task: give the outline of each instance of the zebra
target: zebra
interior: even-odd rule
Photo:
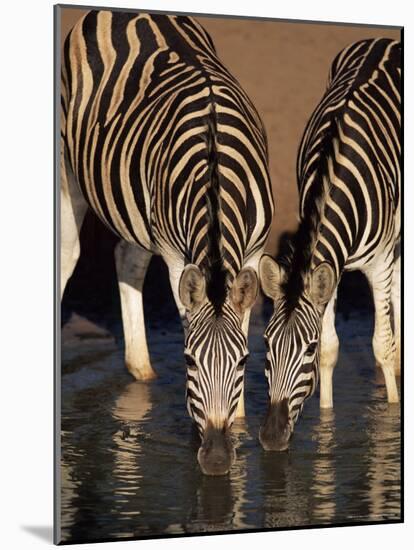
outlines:
[[[229,430],[235,417],[244,415],[244,367],[248,355],[247,336],[250,311],[259,290],[258,265],[269,233],[273,212],[273,200],[268,168],[268,146],[263,124],[254,106],[237,81],[219,60],[212,39],[198,22],[191,17],[92,10],[74,26],[64,45],[62,69],[61,176],[61,295],[80,255],[79,234],[85,213],[89,207],[121,240],[114,253],[120,293],[125,345],[125,363],[130,373],[138,380],[150,380],[156,376],[150,362],[145,331],[142,300],[143,282],[151,255],[160,255],[167,264],[172,291],[183,323],[185,336],[184,351],[187,369],[186,404],[200,435],[201,443],[197,456],[203,474],[225,475],[236,457]]]
[[[396,41],[381,38],[360,41],[350,45],[337,55],[330,69],[326,91],[305,128],[297,158],[297,174],[300,198],[300,220],[298,229],[277,261],[265,254],[259,263],[259,276],[263,292],[274,301],[273,313],[264,333],[267,349],[265,369],[269,390],[269,407],[258,437],[265,450],[285,450],[305,401],[314,391],[320,375],[320,408],[333,408],[332,376],[338,355],[339,343],[334,324],[337,289],[343,271],[361,270],[367,278],[373,293],[375,308],[375,324],[373,347],[376,362],[384,374],[388,403],[395,403],[399,400],[395,376],[400,370],[400,114],[401,45]],[[391,306],[394,324],[392,328]]]

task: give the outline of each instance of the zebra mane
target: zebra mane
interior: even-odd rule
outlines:
[[[205,197],[206,201],[208,222],[206,268],[205,272],[207,296],[214,307],[218,316],[226,299],[227,291],[227,274],[224,266],[221,245],[222,228],[219,214],[221,206],[220,203],[220,190],[217,145],[217,126],[216,113],[214,108],[214,104],[212,104],[211,116],[207,119],[208,131],[207,136],[208,156],[207,160],[209,168],[208,178],[209,182]]]
[[[298,228],[294,234],[284,236],[279,244],[277,262],[285,268],[287,276],[282,286],[282,290],[286,299],[287,311],[293,311],[304,291],[306,278],[310,270],[312,258],[319,231],[320,224],[326,200],[330,190],[328,166],[328,160],[334,156],[334,143],[339,133],[339,124],[336,118],[338,113],[331,118],[330,124],[324,133],[320,146],[320,152],[317,164],[313,164],[308,172],[303,175],[304,180],[312,176],[313,181],[307,194]]]

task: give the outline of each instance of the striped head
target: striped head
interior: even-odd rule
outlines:
[[[235,458],[235,453],[230,436],[230,429],[234,420],[243,385],[245,363],[248,355],[247,339],[242,327],[244,317],[255,301],[258,290],[258,279],[255,271],[249,267],[243,268],[220,300],[216,300],[211,296],[205,276],[197,265],[191,264],[186,266],[180,279],[179,290],[180,300],[187,310],[188,327],[185,344],[185,355],[187,366],[187,389],[186,393],[187,409],[197,426],[202,442],[198,455],[198,460],[203,473],[210,475],[224,475],[228,472]]]
[[[292,300],[286,283],[289,276],[284,269],[269,256],[263,256],[259,265],[260,280],[263,292],[274,301],[274,310],[264,335],[267,348],[265,372],[268,381],[269,395],[268,411],[260,431],[259,438],[264,449],[280,451],[287,449],[296,422],[303,408],[305,400],[312,395],[318,382],[322,320],[325,307],[333,292],[335,284],[334,269],[325,261],[305,276],[302,292]]]

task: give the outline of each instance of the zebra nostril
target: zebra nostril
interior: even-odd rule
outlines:
[[[291,434],[289,429],[285,430],[282,434],[271,434],[267,433],[261,428],[259,432],[259,439],[262,446],[264,450],[269,451],[283,451],[288,450],[290,437]]]
[[[222,457],[215,457],[211,462],[212,466],[217,468],[222,466],[224,465],[226,461],[226,457],[224,456],[220,456]]]
[[[292,433],[289,422],[289,408],[287,399],[283,399],[281,402],[270,404],[266,416],[265,420],[259,431],[259,439],[262,446],[265,450],[272,451],[280,451],[287,450],[289,445],[289,441]]]
[[[203,442],[198,452],[198,460],[202,472],[206,475],[224,475],[228,473],[231,467],[235,457],[235,451],[231,442],[228,432],[214,428],[210,428],[204,433]]]

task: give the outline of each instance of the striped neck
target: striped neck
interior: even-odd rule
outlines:
[[[342,238],[335,228],[335,220],[336,212],[332,205],[335,205],[334,188],[323,183],[320,185],[313,184],[312,195],[308,197],[298,229],[293,237],[287,244],[287,249],[281,252],[279,262],[286,267],[287,276],[284,286],[284,292],[287,301],[286,306],[289,310],[293,310],[305,293],[309,274],[319,265],[323,262],[328,262],[333,268],[338,282],[350,253],[350,247],[344,246]],[[321,178],[322,181],[327,178]]]

